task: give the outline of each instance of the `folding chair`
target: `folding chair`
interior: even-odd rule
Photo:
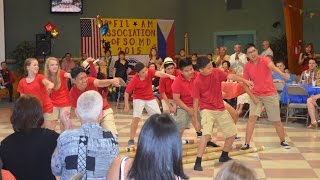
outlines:
[[[116,108],[118,109],[120,102],[121,95],[123,95],[122,91],[121,93],[121,88],[126,88],[127,87],[127,83],[121,78],[118,77],[120,84],[119,91],[118,92],[117,101]]]
[[[307,104],[305,103],[298,103],[290,102],[290,96],[294,95],[298,95],[305,96],[309,97],[308,91],[303,88],[304,87],[293,85],[289,85],[287,89],[287,101],[288,101],[286,113],[286,124],[288,124],[288,119],[293,119],[291,118],[298,119],[306,119],[306,126],[308,125],[308,121],[309,117],[308,112],[307,115],[297,115],[295,117],[293,113],[293,115],[289,115],[289,110],[292,109],[307,109]]]

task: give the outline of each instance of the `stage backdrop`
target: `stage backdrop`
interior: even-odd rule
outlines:
[[[103,36],[96,25],[96,18],[80,18],[81,38],[81,52],[85,53],[89,56],[96,58],[104,56],[105,46],[110,42],[110,49],[113,56],[116,56],[120,50],[125,51],[129,59],[135,59],[144,62],[152,47],[157,47],[159,55],[163,58],[175,56],[174,33],[174,20],[139,19],[124,19],[106,18],[102,18],[103,23],[108,22],[108,32]]]

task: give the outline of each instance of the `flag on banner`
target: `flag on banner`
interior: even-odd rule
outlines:
[[[99,57],[100,57],[100,34],[99,29],[96,24],[96,19],[94,18],[82,18],[80,19],[81,37],[81,54],[87,54],[88,57],[92,57],[96,59]]]
[[[157,26],[158,52],[159,56],[163,58],[168,57],[174,58],[175,57],[175,53],[174,28],[174,20],[162,20],[158,19],[157,22]]]

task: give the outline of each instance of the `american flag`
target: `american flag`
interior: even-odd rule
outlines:
[[[82,18],[80,19],[81,37],[81,53],[83,54],[87,54],[88,57],[92,57],[96,59],[99,57],[100,57],[100,33],[99,29],[96,24],[96,19],[94,18]]]

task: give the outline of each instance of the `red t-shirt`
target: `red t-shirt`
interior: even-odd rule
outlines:
[[[171,89],[172,87],[172,92],[176,94],[180,94],[180,97],[181,101],[189,107],[192,107],[193,105],[192,91],[193,87],[193,83],[199,73],[197,72],[193,72],[193,74],[191,80],[189,81],[186,80],[181,73],[179,74],[172,84]]]
[[[134,76],[130,81],[127,87],[126,86],[126,91],[129,95],[130,94],[133,92],[133,99],[150,100],[154,99],[154,95],[152,89],[152,80],[155,76],[156,71],[152,69],[148,69],[147,75],[144,80],[140,80],[138,74],[134,75]]]
[[[207,109],[212,110],[216,110],[221,111],[225,109],[222,96],[221,85],[222,82],[227,80],[228,73],[225,72],[217,68],[213,68],[212,72],[209,76],[204,76],[200,74],[199,75],[195,80],[193,86],[194,84],[193,91],[193,98],[199,99],[199,104],[200,110]]]
[[[64,76],[66,72],[62,70],[60,70],[60,76],[59,74],[61,84],[59,89],[53,89],[52,92],[51,97],[52,103],[54,107],[62,107],[71,106],[69,94],[67,82],[67,78],[64,77]]]
[[[33,81],[28,83],[26,80],[26,78],[24,78],[20,80],[18,85],[17,92],[21,93],[35,96],[40,100],[42,107],[43,112],[46,113],[52,113],[53,111],[53,106],[47,90],[45,86],[42,81],[46,78],[41,74],[36,74],[36,75]]]
[[[77,107],[77,100],[81,94],[87,91],[92,90],[98,91],[98,88],[94,86],[94,80],[97,78],[89,77],[88,78],[88,84],[84,91],[79,90],[76,85],[75,86],[74,84],[69,93],[70,98],[71,106],[75,108]],[[106,100],[106,98],[103,98],[103,110],[110,108],[110,106]]]
[[[275,89],[272,77],[272,72],[268,66],[269,63],[274,63],[267,57],[259,56],[256,65],[254,64],[250,61],[245,65],[244,70],[244,79],[251,80],[254,84],[254,86],[252,90],[252,93],[259,96],[266,96],[273,95],[277,93],[276,89]]]
[[[171,84],[175,81],[169,78],[160,78],[159,85],[159,90],[160,94],[165,93],[168,99],[173,99]],[[177,77],[180,73],[179,71],[175,69],[175,70],[173,74],[173,75]],[[162,99],[163,99],[162,95],[161,98]]]

